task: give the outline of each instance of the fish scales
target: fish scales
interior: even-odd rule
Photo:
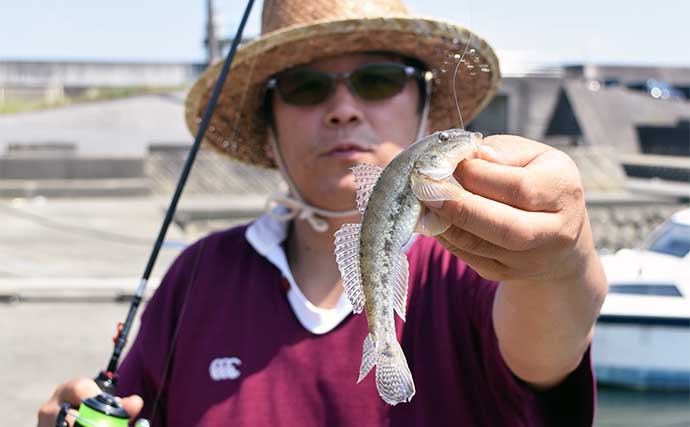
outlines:
[[[458,197],[460,187],[450,178],[458,163],[477,150],[481,141],[481,135],[458,129],[452,129],[427,136],[411,145],[396,156],[385,169],[370,165],[359,165],[353,169],[357,191],[357,205],[362,215],[362,224],[344,224],[336,234],[336,259],[343,278],[343,286],[356,314],[365,309],[369,334],[364,340],[362,361],[358,383],[376,366],[376,385],[382,399],[391,405],[410,400],[415,392],[414,382],[395,330],[395,313],[405,319],[408,278],[408,262],[403,249],[415,230],[427,235],[435,235],[445,231],[449,225],[436,214],[423,208],[420,200],[429,201],[449,200]]]
[[[413,233],[421,208],[420,202],[410,190],[409,178],[418,150],[406,150],[396,157],[382,173],[375,185],[363,216],[360,238],[360,266],[364,288],[366,314],[370,332],[376,337],[379,328],[383,328],[383,334],[395,334],[395,326],[391,299],[392,285],[388,279],[392,272],[394,265],[404,246]]]

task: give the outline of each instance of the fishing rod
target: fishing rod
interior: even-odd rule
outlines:
[[[150,255],[144,272],[130,306],[125,322],[118,325],[117,334],[114,338],[114,348],[106,369],[100,372],[94,380],[103,392],[97,396],[83,400],[79,408],[74,427],[88,427],[92,426],[107,427],[127,427],[130,416],[121,405],[113,396],[117,380],[116,370],[137,312],[141,302],[153,268],[168,229],[173,219],[178,203],[210,121],[226,80],[238,46],[241,41],[245,26],[255,0],[248,0],[243,16],[223,65],[221,72],[217,80],[211,97],[206,107],[196,134],[194,143],[191,147],[167,211]],[[66,417],[71,408],[67,403],[62,405],[56,421],[56,427],[69,427]],[[149,421],[140,418],[135,425],[142,427],[149,426]]]

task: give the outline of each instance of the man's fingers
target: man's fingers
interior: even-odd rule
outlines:
[[[507,250],[483,239],[467,231],[454,226],[452,226],[438,236],[456,248],[482,257],[500,259],[506,255]]]
[[[442,235],[437,237],[441,244],[450,252],[461,259],[476,271],[483,277],[490,280],[503,280],[508,276],[509,268],[502,264],[501,262],[494,259],[483,257],[463,250],[457,247],[451,242],[447,240]]]
[[[64,402],[69,403],[72,407],[77,408],[83,399],[100,394],[101,390],[95,382],[88,378],[79,378],[65,382],[58,387],[50,400],[45,403],[39,408],[38,417],[38,427],[54,427],[57,415],[60,410],[60,405]]]
[[[526,156],[522,153],[514,153],[519,161],[510,158],[511,153],[504,152],[493,155],[481,155],[477,158],[460,162],[455,172],[454,176],[460,184],[471,192],[526,210],[556,212],[576,198],[580,197],[582,192],[581,180],[576,165],[565,153],[554,149],[541,150],[527,143],[540,144],[532,141],[528,141],[523,144],[530,152],[529,147],[534,148],[531,154]],[[529,159],[529,163],[523,165],[518,163]],[[500,146],[507,145],[507,142],[501,142]]]
[[[483,144],[491,148],[484,153],[480,152],[480,157],[486,160],[499,163],[503,165],[521,167],[527,165],[538,156],[546,151],[555,150],[550,146],[517,136],[511,135],[493,135],[484,138]]]
[[[84,378],[81,378],[69,381],[57,389],[55,397],[59,402],[66,402],[75,407],[79,405],[83,399],[94,396],[95,396],[103,392],[101,390],[98,386],[92,379]]]
[[[143,399],[138,395],[130,395],[132,396],[125,397],[121,399],[122,405],[132,418],[136,417],[141,411],[143,407],[144,403]]]
[[[473,194],[464,190],[460,190],[461,197],[457,200],[445,201],[442,207],[438,208],[427,206],[432,210],[448,220],[454,226],[467,231],[483,239],[500,247],[513,251],[519,251],[531,249],[540,245],[545,237],[557,231],[560,225],[558,215],[544,212],[527,212],[499,202]]]
[[[558,195],[553,190],[553,180],[549,177],[543,177],[543,172],[528,168],[502,165],[479,159],[475,159],[461,162],[454,175],[458,182],[466,189],[473,193],[528,211],[558,211]]]

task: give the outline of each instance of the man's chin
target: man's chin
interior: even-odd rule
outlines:
[[[312,204],[320,208],[333,211],[346,211],[356,209],[356,193],[353,180],[350,178],[350,182],[339,182],[335,185],[323,187],[311,197],[308,198],[314,202]]]

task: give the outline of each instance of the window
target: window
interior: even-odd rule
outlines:
[[[669,221],[664,224],[652,234],[648,242],[645,246],[645,249],[656,252],[670,255],[678,257],[683,257],[690,252],[690,226],[676,223]]]
[[[676,286],[672,284],[611,284],[609,287],[609,293],[622,294],[656,296],[682,297],[682,295]]]

